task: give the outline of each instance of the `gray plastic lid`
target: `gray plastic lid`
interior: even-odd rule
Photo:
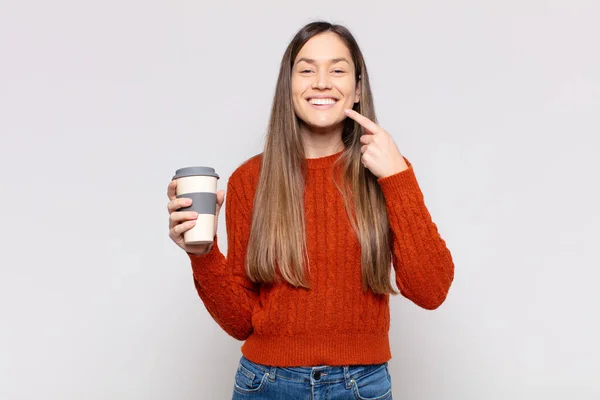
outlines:
[[[220,178],[218,174],[216,174],[215,169],[210,167],[196,166],[187,167],[176,170],[176,174],[173,176],[172,180],[179,178],[191,176],[210,176],[215,177],[218,179]]]

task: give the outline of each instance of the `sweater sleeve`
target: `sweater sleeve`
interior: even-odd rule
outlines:
[[[454,277],[454,265],[451,254],[444,241],[441,237],[424,202],[424,198],[417,181],[411,163],[404,157],[409,168],[393,175],[377,179],[384,194],[390,225],[392,244],[392,254],[393,264],[396,275],[396,283],[402,295],[409,299],[422,308],[432,310],[437,308],[444,302]]]
[[[187,253],[191,261],[195,287],[207,310],[215,321],[230,335],[239,340],[244,340],[253,332],[252,315],[254,306],[258,300],[259,285],[250,281],[246,274],[244,264],[250,228],[250,208],[243,203],[235,190],[233,175],[228,182],[225,203],[225,218],[228,244],[227,259],[219,250],[217,234],[210,252],[202,255]]]

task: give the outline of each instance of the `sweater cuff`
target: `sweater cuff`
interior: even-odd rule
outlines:
[[[218,245],[218,237],[219,236],[215,235],[211,250],[206,253],[201,255],[199,255],[187,252],[186,253],[190,259],[192,267],[193,272],[196,279],[200,280],[202,276],[206,274],[207,271],[212,271],[220,269],[221,261],[223,257]]]
[[[408,169],[389,176],[380,178],[377,180],[380,185],[386,199],[399,198],[408,195],[421,195],[421,191],[417,180],[414,171],[412,164],[405,158],[404,159],[408,166]]]

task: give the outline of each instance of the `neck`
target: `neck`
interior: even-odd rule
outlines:
[[[343,123],[332,127],[314,127],[301,124],[300,131],[303,141],[305,156],[307,158],[317,158],[331,155],[343,150],[344,146],[342,140]]]

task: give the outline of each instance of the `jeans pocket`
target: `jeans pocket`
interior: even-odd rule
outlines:
[[[266,385],[266,382],[268,377],[267,370],[261,368],[254,363],[242,357],[240,361],[235,375],[234,384],[234,390],[240,393],[245,394],[257,393],[262,391]]]
[[[354,378],[353,387],[353,392],[356,399],[363,400],[388,400],[392,398],[392,388],[391,381],[386,364],[382,364],[382,365],[364,374]]]

